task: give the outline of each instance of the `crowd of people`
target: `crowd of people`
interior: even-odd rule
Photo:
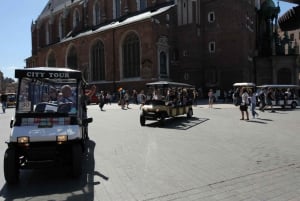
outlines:
[[[145,90],[140,90],[139,92],[135,89],[129,90],[121,87],[114,93],[107,91],[100,90],[95,92],[95,94],[98,98],[99,107],[101,111],[104,111],[104,104],[110,104],[113,102],[118,103],[118,104],[122,110],[130,109],[130,104],[142,105],[148,100],[165,100],[174,106],[178,105],[187,104],[188,100],[192,104],[197,105],[198,95],[199,94],[197,90],[193,90],[181,89],[180,90],[166,89],[166,93],[163,94],[160,90],[154,90],[150,92],[148,90],[145,94]]]
[[[234,90],[231,90],[223,94],[227,96],[231,96],[231,99],[235,105],[238,105],[241,112],[241,120],[249,120],[248,106],[249,108],[253,119],[259,116],[255,108],[260,104],[259,110],[263,112],[269,108],[273,113],[274,111],[272,101],[287,100],[292,97],[295,98],[295,91],[291,89],[279,90],[281,89],[263,88],[258,92],[254,91],[254,88],[241,87]],[[144,90],[138,91],[134,89],[131,91],[120,87],[117,92],[113,93],[106,91],[102,91],[97,92],[97,87],[93,85],[89,93],[84,97],[88,98],[95,94],[98,98],[100,111],[104,111],[104,104],[110,104],[113,102],[117,102],[121,109],[130,109],[129,104],[144,104],[147,99],[161,99],[162,95],[159,90],[155,90],[148,94]],[[195,105],[197,105],[197,101],[202,95],[202,91],[196,90],[195,89],[191,90],[184,89],[175,91],[169,88],[163,98],[173,104],[174,106],[184,104],[189,100]],[[70,85],[64,85],[58,93],[55,88],[50,88],[49,93],[42,97],[42,101],[73,102],[72,89]],[[208,107],[213,109],[213,104],[216,100],[216,95],[213,89],[209,89],[207,94],[208,100]],[[3,113],[5,113],[6,103],[7,99],[4,92],[2,93],[1,100]],[[199,96],[200,92],[201,96]]]

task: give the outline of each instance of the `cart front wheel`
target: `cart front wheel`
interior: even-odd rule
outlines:
[[[82,171],[82,153],[83,155],[82,149],[80,144],[74,144],[72,147],[72,175],[73,177],[77,177],[81,175]]]
[[[19,170],[17,157],[16,150],[12,148],[8,148],[5,153],[4,158],[4,173],[5,179],[8,184],[13,184],[17,183],[17,182],[19,178]]]

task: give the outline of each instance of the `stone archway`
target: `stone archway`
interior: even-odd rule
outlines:
[[[291,84],[292,82],[292,76],[291,76],[292,74],[290,69],[286,68],[282,68],[278,70],[277,75],[277,80],[278,84]]]

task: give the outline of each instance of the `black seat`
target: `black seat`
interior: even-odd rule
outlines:
[[[35,112],[39,113],[43,113],[45,110],[46,104],[48,103],[39,103],[36,105]]]
[[[66,113],[70,112],[72,107],[72,103],[61,103],[63,104],[59,104],[57,111],[59,113]]]

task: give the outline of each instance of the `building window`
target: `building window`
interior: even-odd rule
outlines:
[[[61,15],[59,19],[59,37],[60,39],[64,38],[65,34],[65,28],[64,17]]]
[[[114,0],[114,18],[119,18],[121,15],[121,0]]]
[[[209,52],[212,53],[216,52],[215,51],[215,43],[216,42],[212,41],[210,43],[209,41],[209,45],[208,49],[209,47]]]
[[[91,56],[91,81],[94,81],[105,80],[105,65],[104,50],[104,46],[102,42],[101,41],[97,41],[92,47]]]
[[[168,72],[167,71],[167,56],[165,52],[161,52],[160,55],[160,77],[167,77]]]
[[[293,42],[294,38],[294,34],[292,32],[290,35],[290,40],[292,40]]]
[[[73,69],[77,69],[78,68],[77,59],[77,53],[75,47],[72,46],[69,50],[68,52],[67,59],[67,66]]]
[[[209,23],[213,23],[215,20],[215,13],[213,12],[209,12],[208,15],[208,21]]]
[[[101,20],[100,10],[100,6],[98,0],[97,2],[95,2],[93,10],[93,24],[96,25],[100,24]]]
[[[56,60],[54,52],[52,52],[48,55],[47,62],[47,66],[50,67],[55,67],[56,65]]]
[[[77,8],[74,12],[73,17],[73,29],[77,28],[80,24],[80,15],[78,10]]]
[[[49,45],[51,42],[52,35],[51,30],[51,24],[49,20],[48,23],[46,25],[46,45]]]
[[[139,10],[143,10],[147,8],[147,0],[138,0],[138,8]]]
[[[139,39],[137,35],[132,33],[133,34],[130,34],[126,37],[122,46],[123,72],[123,78],[128,78],[139,77],[140,75],[140,43]]]

